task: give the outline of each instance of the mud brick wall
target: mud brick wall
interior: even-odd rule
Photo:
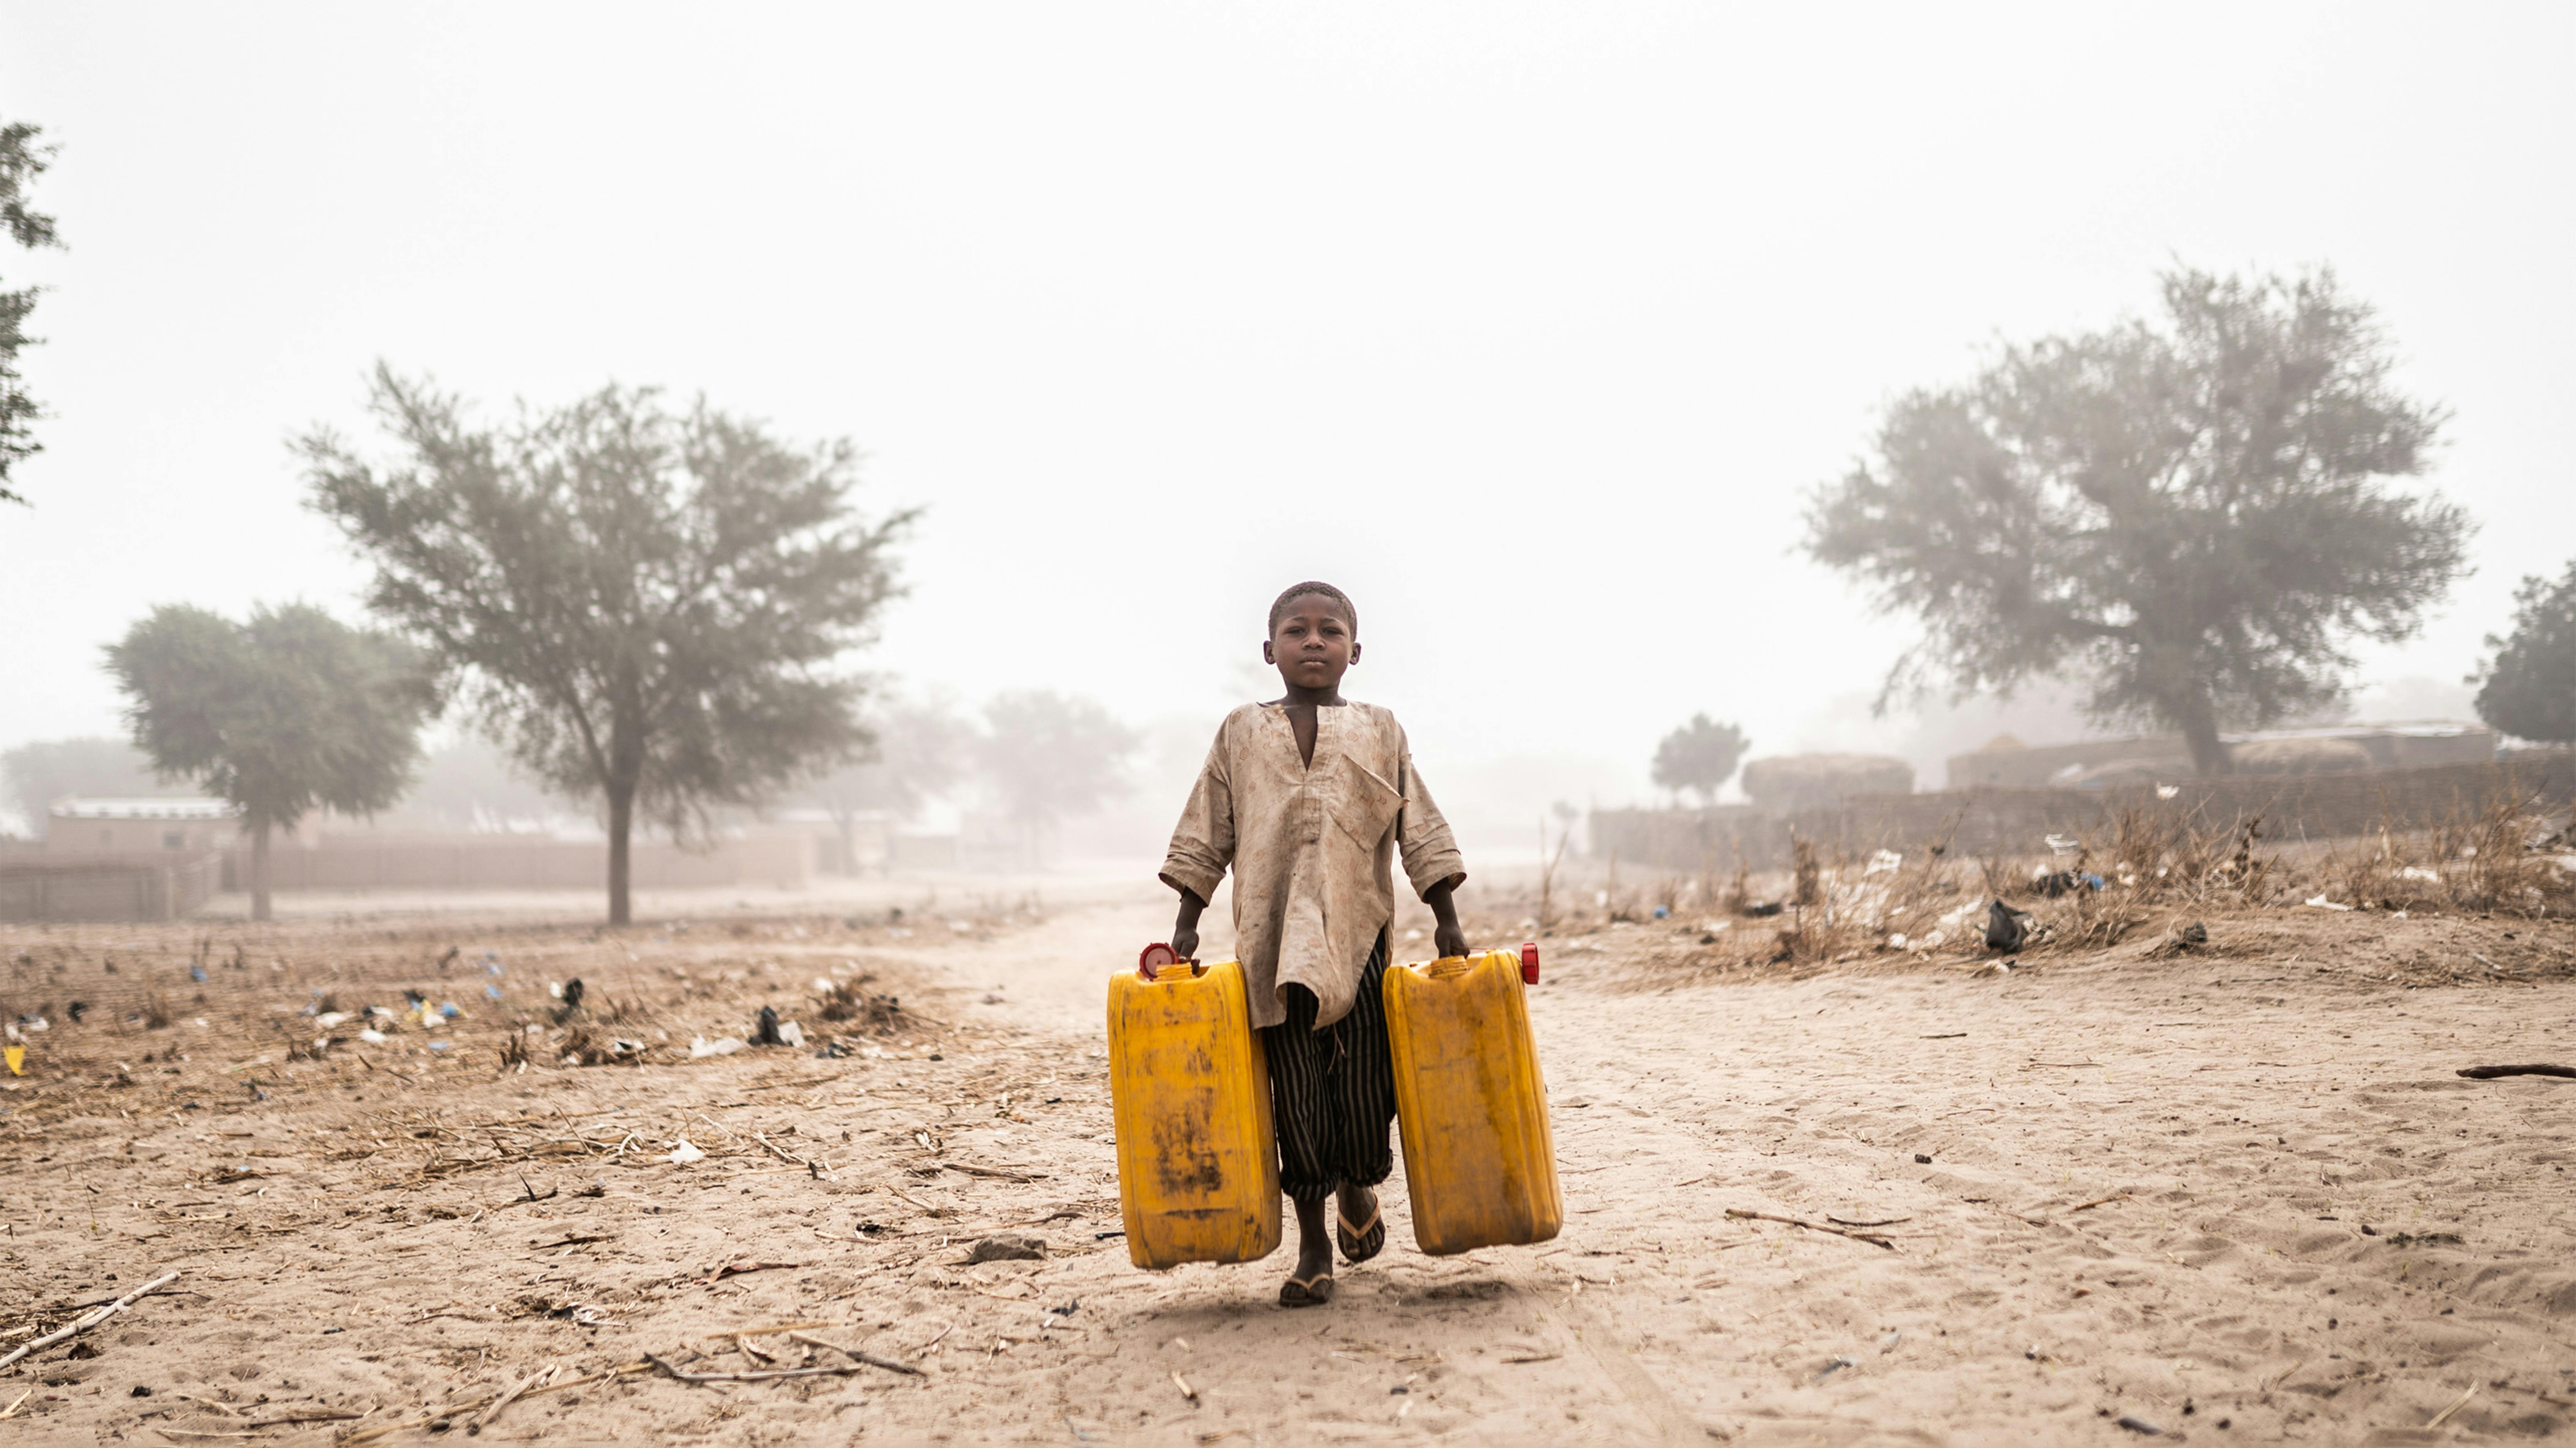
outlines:
[[[1910,853],[1946,839],[1950,853],[1967,856],[2020,856],[2046,853],[2049,834],[2106,840],[2125,809],[2184,815],[2210,831],[2230,831],[2259,816],[2262,838],[2274,842],[2345,838],[2378,832],[2423,830],[2475,813],[2504,792],[2535,800],[2546,810],[2567,810],[2576,799],[2576,756],[2561,752],[2508,764],[2464,764],[2290,777],[2242,777],[2180,781],[2175,798],[2162,801],[2151,786],[2113,790],[1991,789],[1850,796],[1834,807],[1771,818],[1743,805],[1697,810],[1603,810],[1590,815],[1590,853],[1648,869],[1730,872],[1739,852],[1749,869],[1785,869],[1794,837],[1811,839],[1830,854],[1859,856],[1881,848]]]
[[[218,881],[219,861],[209,852],[180,857],[129,857],[31,856],[0,863],[0,922],[122,922],[165,921],[183,918],[203,904]]]

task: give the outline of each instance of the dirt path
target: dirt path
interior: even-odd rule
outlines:
[[[1570,1223],[1555,1243],[1431,1260],[1413,1250],[1398,1176],[1388,1254],[1345,1275],[1332,1308],[1291,1314],[1271,1305],[1283,1262],[1141,1274],[1119,1246],[1098,1018],[1100,978],[1169,925],[1162,901],[1142,893],[1025,925],[845,933],[821,925],[604,944],[569,930],[505,943],[521,977],[557,975],[609,951],[675,1040],[731,1029],[764,1000],[795,1013],[808,975],[865,972],[950,1029],[873,1044],[845,1060],[775,1050],[638,1068],[491,1070],[489,1058],[409,1044],[247,1067],[258,1038],[100,1028],[85,1048],[56,1029],[0,1126],[17,1183],[0,1275],[20,1303],[89,1301],[176,1266],[188,1296],[153,1297],[89,1338],[96,1357],[50,1349],[0,1376],[31,1441],[209,1441],[248,1418],[367,1412],[366,1425],[421,1419],[559,1365],[565,1379],[659,1356],[687,1371],[762,1367],[722,1333],[783,1324],[925,1371],[689,1385],[645,1371],[543,1391],[505,1409],[480,1436],[508,1441],[875,1442],[2117,1443],[2123,1417],[2207,1441],[2430,1442],[2539,1437],[2576,1418],[2576,1082],[2457,1079],[2460,1064],[2570,1057],[2569,931],[2524,938],[2538,981],[2410,990],[2273,949],[2148,966],[2124,956],[2025,970],[1702,980],[1661,967],[1650,930],[1555,942],[1532,1008],[1553,1095]],[[339,995],[359,991],[361,950],[414,951],[355,928],[296,948],[348,962]],[[963,1265],[965,1244],[1003,1230],[1044,1240],[1047,1259]],[[1883,1223],[1893,1249],[1726,1213]],[[780,1335],[748,1340],[787,1366],[847,1361]],[[264,1442],[325,1442],[333,1424],[270,1430]],[[682,1134],[709,1157],[670,1164]]]

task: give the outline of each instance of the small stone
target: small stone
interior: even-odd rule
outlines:
[[[1934,1158],[1930,1154],[1916,1153],[1913,1158],[1916,1164],[1929,1165],[1933,1163]]]
[[[971,1249],[967,1261],[968,1265],[1007,1260],[1043,1260],[1047,1254],[1044,1242],[1039,1238],[1017,1235],[998,1235],[978,1240]]]

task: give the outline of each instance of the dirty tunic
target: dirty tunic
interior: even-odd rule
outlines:
[[[1415,895],[1464,879],[1463,859],[1449,828],[1413,767],[1404,731],[1389,711],[1369,704],[1319,708],[1312,764],[1303,764],[1285,708],[1271,704],[1244,705],[1224,720],[1180,818],[1160,879],[1209,901],[1231,865],[1234,873],[1233,918],[1255,1026],[1275,1026],[1286,1019],[1282,990],[1288,983],[1302,984],[1318,998],[1315,1028],[1329,1027],[1350,1011],[1375,938],[1393,919],[1392,859],[1399,847]]]

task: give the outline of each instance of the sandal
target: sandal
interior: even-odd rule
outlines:
[[[1365,1225],[1356,1225],[1337,1207],[1337,1243],[1346,1261],[1355,1264],[1368,1260],[1383,1250],[1386,1239],[1385,1227],[1375,1191],[1363,1188],[1369,1199]]]
[[[1303,1279],[1292,1277],[1285,1282],[1280,1290],[1279,1301],[1283,1309],[1324,1305],[1332,1300],[1335,1280],[1328,1270]]]

